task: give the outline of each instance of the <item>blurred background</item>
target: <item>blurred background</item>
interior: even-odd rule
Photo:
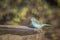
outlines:
[[[30,21],[29,17],[31,17],[33,15],[37,16],[35,18],[39,20],[41,22],[39,23],[44,23],[53,25],[53,26],[49,28],[47,27],[43,29],[46,30],[46,34],[45,35],[48,39],[55,40],[59,40],[60,36],[60,0],[0,0],[0,25],[22,25],[29,26],[30,25]]]

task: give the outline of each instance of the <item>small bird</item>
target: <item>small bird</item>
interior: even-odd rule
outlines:
[[[32,17],[31,20],[31,24],[34,28],[39,29],[45,26],[50,26],[52,25],[46,24],[40,24],[37,20],[36,22],[35,18]]]

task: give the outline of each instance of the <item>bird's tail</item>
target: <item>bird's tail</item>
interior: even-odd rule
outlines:
[[[47,24],[43,24],[46,26],[51,26],[53,25]]]

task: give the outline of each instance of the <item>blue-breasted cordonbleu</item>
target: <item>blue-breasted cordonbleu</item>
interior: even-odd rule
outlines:
[[[34,18],[31,18],[31,23],[32,27],[38,28],[42,28],[44,26],[50,26],[52,25],[46,24],[39,24],[35,22]]]

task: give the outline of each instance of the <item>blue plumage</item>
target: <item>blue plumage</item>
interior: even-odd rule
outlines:
[[[34,26],[36,28],[40,28],[44,26],[52,26],[48,24],[37,24],[34,19],[35,18],[31,18],[31,22],[32,26]]]

